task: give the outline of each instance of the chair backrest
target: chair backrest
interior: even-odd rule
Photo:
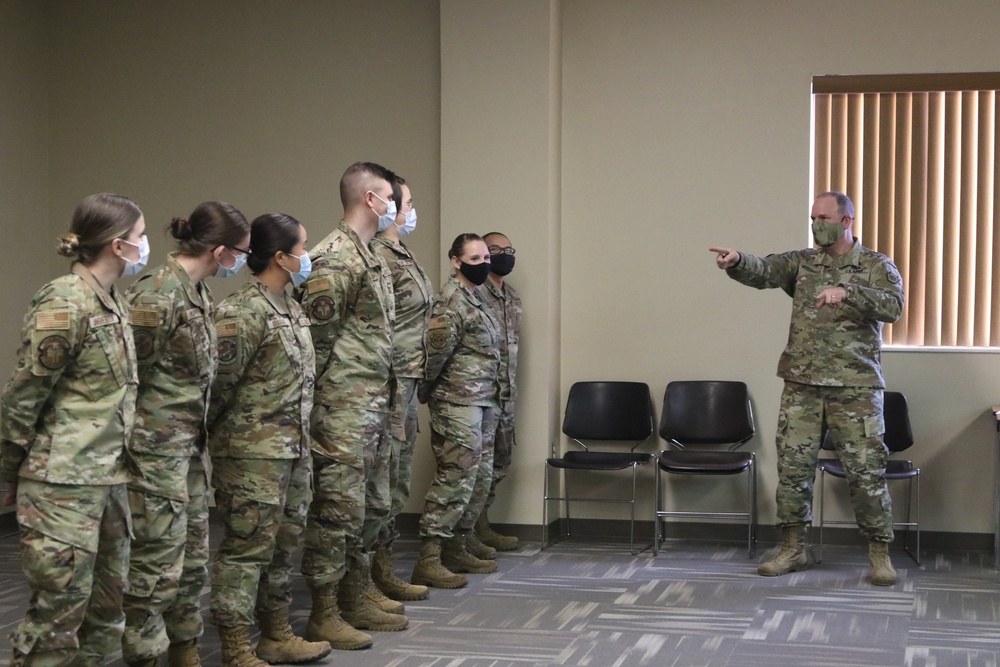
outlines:
[[[884,391],[884,412],[885,432],[883,437],[885,445],[890,453],[904,451],[914,444],[914,438],[908,414],[908,406],[906,398],[902,393],[893,391]],[[822,448],[828,450],[834,450],[835,448],[829,429],[824,434]]]
[[[716,445],[729,444],[734,448],[748,441],[754,435],[755,429],[747,385],[738,381],[716,381],[696,380],[670,382],[666,388],[659,428],[659,435],[676,447],[688,445]]]
[[[576,382],[571,386],[567,400],[562,432],[578,442],[584,440],[635,441],[637,446],[650,437],[653,431],[651,396],[648,385],[640,382],[610,381]]]

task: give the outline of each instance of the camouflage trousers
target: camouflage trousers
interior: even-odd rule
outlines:
[[[395,526],[395,519],[403,510],[409,498],[412,475],[412,461],[418,431],[418,409],[417,388],[418,380],[414,378],[397,378],[396,390],[390,405],[389,423],[383,435],[388,439],[390,450],[388,477],[391,496],[390,512],[386,524],[378,535],[378,545],[390,547],[399,534]]]
[[[136,460],[144,477],[130,481],[128,494],[134,533],[129,569],[129,587],[125,599],[126,626],[122,641],[123,656],[126,662],[153,658],[165,652],[170,644],[197,639],[203,632],[200,597],[207,581],[208,546],[208,487],[205,469],[199,458],[163,457],[136,451]]]
[[[508,401],[501,401],[497,428],[494,439],[494,455],[491,484],[484,510],[491,507],[496,497],[497,486],[507,477],[512,461],[513,448],[516,444],[515,435],[514,402]]]
[[[365,567],[379,531],[386,523],[391,504],[388,479],[389,445],[381,436],[386,424],[387,414],[359,409],[331,409],[325,406],[319,406],[314,409],[311,428],[313,440],[313,500],[310,505],[306,529],[302,571],[314,589],[338,582],[348,569],[354,571]]]
[[[436,474],[426,495],[424,511],[420,521],[420,537],[450,538],[457,532],[470,532],[485,505],[492,481],[493,453],[493,439],[497,429],[498,411],[496,407],[460,405],[432,399],[429,403],[431,418],[431,443],[437,464]]]
[[[870,540],[888,542],[893,540],[891,500],[884,475],[888,454],[884,444],[883,389],[862,387],[831,387],[804,385],[786,381],[782,395],[776,440],[778,459],[777,517],[779,526],[806,525],[812,523],[812,503],[817,459],[825,430],[829,429],[847,476],[850,498],[861,533]]]
[[[22,568],[32,594],[25,617],[14,630],[10,639],[13,650],[12,667],[33,666],[42,667],[103,665],[105,658],[118,648],[124,624],[122,603],[129,552],[129,519],[125,485],[99,486],[56,485],[21,478],[18,486],[17,513],[20,535]]]
[[[211,610],[213,621],[219,626],[249,626],[254,624],[254,608],[259,613],[290,607],[294,558],[304,531],[311,494],[312,459],[308,456],[300,459],[254,459],[214,458],[212,462],[216,507],[222,518],[225,531],[212,565]]]

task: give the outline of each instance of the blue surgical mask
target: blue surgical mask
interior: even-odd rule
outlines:
[[[224,278],[231,277],[237,274],[246,262],[246,254],[242,253],[237,254],[229,252],[227,247],[225,250],[234,256],[234,266],[230,268],[224,266],[220,263],[219,268],[215,274],[215,277]]]
[[[307,280],[311,272],[312,265],[310,256],[306,252],[302,256],[288,255],[291,257],[296,257],[299,261],[299,268],[296,272],[289,271],[288,268],[284,269],[290,273],[294,287],[299,287]]]
[[[397,211],[395,201],[387,201],[375,194],[375,197],[387,205],[387,213],[379,216],[378,223],[377,232],[382,232],[389,228],[394,222],[397,215]]]
[[[143,234],[138,244],[130,242],[124,239],[121,239],[123,243],[139,248],[140,257],[137,261],[133,261],[123,256],[121,258],[125,260],[126,265],[122,274],[123,277],[134,276],[143,270],[147,264],[150,253],[150,248],[147,236]]]
[[[402,226],[397,225],[397,230],[401,238],[408,235],[415,230],[417,221],[417,215],[415,209],[411,209],[405,213],[405,220]]]

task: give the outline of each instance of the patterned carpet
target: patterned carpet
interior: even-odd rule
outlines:
[[[501,556],[497,574],[471,575],[469,587],[452,591],[433,590],[430,600],[406,605],[411,627],[400,633],[376,633],[372,649],[350,652],[336,651],[318,665],[344,667],[622,667],[648,665],[679,667],[953,667],[1000,667],[1000,588],[990,552],[925,552],[919,567],[900,550],[892,553],[900,578],[893,588],[877,588],[867,583],[868,561],[862,547],[827,546],[824,562],[807,571],[776,578],[759,578],[742,545],[669,541],[656,559],[647,551],[633,558],[623,546],[573,540],[540,552],[537,543]],[[8,635],[24,611],[28,593],[18,567],[16,537],[0,538],[0,666],[9,664]],[[303,581],[297,580],[294,625],[301,631],[308,614],[309,596]],[[397,571],[410,573],[419,544],[406,540],[397,547]],[[208,627],[201,654],[206,665],[219,665],[217,634]],[[120,666],[120,656],[108,662]]]

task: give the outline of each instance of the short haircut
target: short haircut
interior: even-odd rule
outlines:
[[[347,168],[340,181],[340,191],[341,201],[345,211],[359,203],[367,191],[373,190],[379,180],[387,181],[391,185],[396,181],[396,175],[390,170],[378,164],[371,162],[356,162]]]
[[[834,197],[838,206],[838,213],[843,216],[855,217],[855,211],[853,202],[845,193],[837,191],[827,191],[817,196],[816,199],[824,197]]]

